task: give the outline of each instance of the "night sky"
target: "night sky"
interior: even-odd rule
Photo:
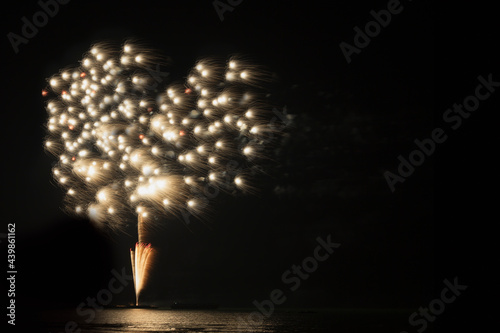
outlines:
[[[427,1],[403,2],[403,10],[348,63],[338,45],[342,42],[353,44],[354,26],[362,27],[373,18],[369,11],[387,8],[387,1],[356,2],[243,1],[220,20],[211,1],[118,2],[72,1],[59,7],[59,12],[15,54],[7,37],[2,40],[4,95],[2,127],[2,209],[4,223],[16,222],[18,281],[18,322],[26,321],[42,307],[72,308],[107,285],[113,269],[130,271],[129,249],[137,242],[133,226],[124,233],[102,233],[89,220],[72,218],[61,211],[63,192],[50,177],[54,158],[42,150],[47,116],[40,90],[46,86],[46,79],[63,67],[76,65],[92,43],[105,40],[120,43],[135,37],[172,59],[171,77],[181,82],[199,57],[244,54],[270,69],[277,76],[271,93],[294,119],[266,166],[267,173],[254,179],[260,192],[252,196],[219,196],[211,202],[212,212],[206,220],[192,219],[188,227],[178,218],[167,219],[153,232],[152,241],[160,253],[146,297],[154,304],[168,305],[175,301],[217,303],[224,307],[252,307],[252,301],[266,299],[273,288],[289,289],[280,277],[284,272],[313,254],[318,236],[342,245],[295,291],[288,291],[284,308],[377,308],[400,309],[403,323],[410,313],[439,296],[444,280],[456,277],[470,287],[460,300],[448,308],[436,326],[449,322],[465,326],[474,321],[466,314],[474,303],[492,288],[491,265],[479,265],[473,252],[488,260],[494,244],[489,227],[499,218],[483,216],[489,196],[484,190],[487,174],[493,175],[491,157],[498,149],[485,154],[481,149],[493,144],[490,133],[481,124],[497,96],[493,95],[457,131],[448,131],[448,139],[392,193],[383,174],[387,171],[397,173],[399,155],[406,157],[416,148],[414,140],[428,138],[433,129],[443,126],[442,112],[475,91],[478,75],[496,74],[489,64],[465,57],[464,62],[475,66],[450,68],[453,74],[436,81],[435,54],[446,45],[460,49],[462,37],[469,41],[468,47],[487,55],[491,47],[477,42],[474,33],[456,23],[443,38],[435,32],[433,6]],[[41,8],[35,1],[24,1],[3,12],[3,32],[21,34],[22,16],[30,17]],[[134,290],[131,285],[113,299],[113,305],[133,302]],[[476,36],[494,33],[487,26]],[[451,82],[459,88],[450,89]]]

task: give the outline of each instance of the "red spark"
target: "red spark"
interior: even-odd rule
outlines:
[[[60,93],[63,95],[66,95],[67,93],[68,92],[64,90]]]
[[[84,78],[86,75],[85,71],[84,73],[83,71],[80,75],[81,78]]]
[[[180,136],[184,136],[186,134],[184,130],[180,130],[179,133]]]
[[[144,139],[145,135],[144,134],[140,134],[139,137],[141,140]]]
[[[71,130],[75,129],[74,128],[74,125],[70,125],[67,127]]]
[[[73,161],[77,160],[76,159],[76,157],[74,156],[70,159]]]
[[[42,96],[44,96],[44,97],[48,95],[48,91],[44,89],[43,91],[42,89]]]
[[[148,107],[147,110],[148,112],[152,112],[153,110],[153,108],[152,107]]]
[[[189,94],[193,91],[189,88],[186,88],[185,91],[186,94]]]

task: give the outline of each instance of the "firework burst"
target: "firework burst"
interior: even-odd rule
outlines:
[[[197,62],[183,83],[170,83],[160,90],[159,81],[152,68],[163,63],[163,59],[152,51],[136,44],[128,42],[117,48],[104,44],[96,44],[84,56],[79,66],[64,70],[48,79],[48,87],[41,92],[43,96],[49,98],[46,108],[49,115],[45,148],[59,158],[52,171],[56,180],[66,191],[65,201],[68,212],[86,216],[101,227],[119,231],[125,226],[131,213],[136,213],[140,220],[153,216],[172,216],[187,211],[197,216],[203,215],[207,205],[199,199],[199,193],[209,186],[232,193],[236,190],[248,191],[252,188],[248,180],[257,162],[265,156],[266,141],[273,130],[269,125],[272,113],[262,86],[270,77],[266,72],[239,57],[232,57],[228,60],[202,59]],[[139,238],[135,250],[131,250],[137,296],[145,282],[145,272],[152,249]]]
[[[46,106],[49,116],[47,125],[48,133],[45,148],[60,159],[52,171],[56,180],[67,191],[66,206],[70,212],[87,216],[99,225],[114,229],[120,229],[125,222],[124,214],[130,212],[154,216],[175,214],[184,209],[200,215],[196,202],[196,192],[205,185],[218,186],[224,184],[228,191],[248,189],[247,175],[258,159],[263,157],[263,143],[270,131],[269,118],[272,114],[264,96],[265,92],[258,88],[269,76],[243,59],[233,57],[226,62],[204,59],[197,62],[184,83],[172,83],[157,93],[155,77],[150,72],[155,65],[163,60],[149,50],[126,42],[120,50],[105,44],[97,44],[85,55],[79,67],[64,70],[49,79],[49,87],[41,93],[45,96],[52,96]],[[238,175],[227,172],[228,163],[237,161]]]

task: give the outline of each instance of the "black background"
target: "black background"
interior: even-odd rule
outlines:
[[[128,38],[138,38],[173,59],[172,77],[182,81],[198,57],[245,53],[272,70],[279,78],[274,90],[295,120],[268,176],[257,179],[260,194],[235,198],[220,196],[212,203],[214,212],[208,222],[194,221],[189,231],[180,220],[170,219],[155,233],[154,242],[161,254],[147,296],[157,304],[169,304],[173,301],[216,302],[226,307],[252,307],[252,301],[267,299],[272,288],[287,288],[280,279],[283,272],[312,254],[317,237],[330,237],[342,246],[294,293],[289,293],[284,307],[307,308],[384,308],[401,310],[402,330],[409,329],[406,318],[420,306],[426,306],[443,290],[443,279],[456,277],[470,288],[432,325],[473,329],[489,321],[492,308],[484,304],[479,317],[470,312],[499,285],[492,274],[495,233],[490,230],[498,218],[486,213],[496,195],[493,184],[496,147],[486,127],[496,95],[489,99],[455,132],[440,119],[445,110],[474,92],[478,76],[494,73],[495,30],[484,13],[480,23],[471,24],[469,8],[464,8],[459,15],[449,8],[438,15],[429,1],[403,2],[404,9],[348,65],[338,45],[342,41],[353,44],[354,28],[371,20],[370,11],[383,9],[388,2],[278,2],[244,1],[220,21],[211,1],[72,2],[59,7],[59,13],[15,54],[7,38],[3,41],[4,118],[2,122],[3,198],[4,223],[16,222],[18,282],[18,322],[28,322],[41,307],[72,308],[108,284],[111,269],[129,268],[128,250],[135,242],[135,235],[102,234],[87,220],[74,220],[61,212],[62,192],[51,180],[51,157],[42,150],[46,113],[40,91],[46,84],[46,78],[68,65],[76,65],[91,44],[106,39],[120,44]],[[448,139],[392,194],[383,175],[386,170],[396,172],[399,154],[406,157],[416,147],[412,140],[427,138],[435,127],[447,128]],[[35,1],[12,4],[3,14],[3,31],[20,34],[22,16],[30,17],[41,8]],[[112,302],[126,304],[134,299],[131,285]]]

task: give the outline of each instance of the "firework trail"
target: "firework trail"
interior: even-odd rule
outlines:
[[[152,265],[155,251],[153,247],[152,249],[151,243],[147,243],[144,238],[145,237],[144,226],[145,221],[141,214],[138,218],[138,241],[136,244],[135,249],[130,249],[132,269],[133,273],[134,283],[134,287],[136,294],[136,306],[140,305],[139,304],[139,297],[141,292],[146,284],[150,270],[150,266]]]
[[[240,190],[244,192],[253,189],[247,180],[254,172],[258,161],[266,156],[266,140],[272,137],[273,127],[269,126],[272,112],[261,86],[269,79],[269,74],[242,58],[232,57],[226,61],[203,59],[197,62],[184,83],[172,83],[162,89],[157,88],[159,81],[152,68],[164,63],[161,57],[139,45],[128,42],[118,49],[106,44],[95,44],[83,58],[79,67],[64,70],[48,79],[49,87],[42,91],[42,95],[50,98],[45,107],[49,115],[45,148],[59,158],[53,169],[54,178],[67,192],[65,200],[67,210],[72,213],[87,216],[100,227],[118,230],[124,228],[132,212],[138,215],[140,224],[149,217],[178,215],[185,211],[199,217],[208,206],[199,194],[209,187],[220,189],[230,193]],[[139,235],[139,242],[131,253],[137,296],[144,284],[150,256],[153,250]]]

